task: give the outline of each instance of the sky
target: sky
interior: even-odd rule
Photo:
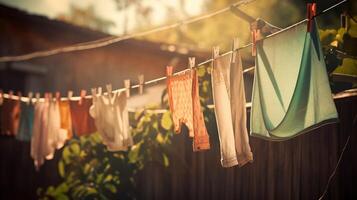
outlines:
[[[68,13],[71,5],[84,8],[88,7],[89,5],[93,5],[98,16],[104,19],[107,19],[114,22],[117,25],[108,31],[113,34],[122,34],[123,31],[120,25],[125,18],[123,12],[118,11],[114,0],[44,0],[0,0],[0,3],[23,10],[27,11],[27,12],[46,16],[50,18],[55,18],[59,15]],[[152,5],[153,13],[153,20],[152,18],[153,25],[160,25],[164,23],[166,19],[165,11],[164,7],[166,3],[166,5],[174,7],[178,7],[180,0],[142,0],[142,3],[146,5]],[[188,0],[186,5],[186,9],[189,15],[192,16],[201,14],[202,10],[201,8],[203,4],[206,0]],[[134,9],[129,9],[128,26],[128,31],[133,30],[136,24],[135,21],[135,13]]]

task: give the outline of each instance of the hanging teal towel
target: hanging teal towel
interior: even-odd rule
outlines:
[[[257,43],[256,69],[253,87],[252,106],[250,122],[250,131],[251,135],[261,137],[270,140],[285,140],[291,138],[327,123],[336,122],[338,117],[334,102],[332,97],[318,34],[316,22],[313,23],[313,28],[311,32],[307,32],[307,23],[305,22],[297,26],[284,32],[262,40]]]

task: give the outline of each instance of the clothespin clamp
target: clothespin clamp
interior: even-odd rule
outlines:
[[[46,92],[44,95],[45,102],[48,101],[49,101],[49,93]]]
[[[109,99],[111,99],[112,95],[112,85],[111,84],[107,84],[106,87]]]
[[[238,38],[234,38],[233,41],[232,52],[231,63],[235,63],[236,58],[237,50],[239,47],[239,40]]]
[[[97,89],[95,88],[91,88],[92,99],[94,103],[95,100],[96,102],[97,94]]]
[[[191,77],[193,72],[191,71],[194,69],[195,65],[195,57],[189,57],[188,60],[189,60],[188,63],[189,68],[190,72],[189,70]]]
[[[212,55],[212,59],[216,59],[219,55],[219,46],[214,46],[213,48]]]
[[[167,77],[172,76],[173,72],[173,67],[171,66],[167,66],[166,69],[166,73]]]
[[[307,32],[310,32],[312,28],[313,19],[316,15],[316,3],[308,3],[307,6]]]
[[[97,93],[99,96],[102,95],[102,87],[98,87]]]
[[[32,103],[33,93],[34,92],[29,92],[28,95],[28,99],[27,103],[28,105]]]
[[[49,101],[53,101],[53,94],[52,93],[48,93],[48,97]]]
[[[189,62],[188,65],[190,70],[192,70],[195,66],[195,57],[190,57],[188,58]]]
[[[83,90],[83,88],[80,92],[80,99],[78,103],[80,104],[78,105],[81,105],[86,95],[86,90]]]
[[[39,92],[36,92],[35,96],[36,100],[36,102],[37,104],[40,100],[40,96],[41,96]]]
[[[138,75],[139,87],[139,94],[143,94],[144,84],[144,76],[145,75],[142,74]]]
[[[55,94],[55,99],[56,101],[60,101],[61,100],[61,96],[59,91],[58,90]]]
[[[126,79],[125,81],[124,79],[124,85],[126,89],[126,95],[128,99],[130,96],[130,79]]]
[[[13,93],[14,93],[11,89],[9,92],[9,99],[12,99],[13,97]]]
[[[3,101],[3,90],[0,90],[0,105],[2,105]]]
[[[67,96],[69,101],[70,99],[71,101],[71,99],[73,95],[73,91],[69,90]]]
[[[93,98],[95,98],[97,94],[97,89],[95,88],[91,88],[91,93]]]
[[[19,101],[21,101],[22,95],[23,94],[19,91],[17,92],[18,100]]]
[[[252,28],[251,30],[252,46],[252,56],[256,56],[256,43],[258,39],[259,30],[256,28]]]
[[[214,46],[212,50],[212,69],[210,70],[213,70],[214,65],[215,61],[214,63],[215,59],[219,56],[219,46]]]

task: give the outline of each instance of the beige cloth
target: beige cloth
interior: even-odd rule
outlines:
[[[250,147],[248,134],[246,126],[246,110],[245,106],[246,102],[245,98],[244,83],[241,60],[239,52],[237,52],[233,63],[231,62],[232,58],[231,54],[218,58],[214,62],[212,73],[212,84],[213,96],[215,107],[215,112],[220,143],[221,159],[221,163],[223,167],[231,167],[237,165],[242,166],[248,162],[253,160],[253,156]]]
[[[62,148],[67,138],[67,131],[60,128],[60,116],[58,102],[50,101],[46,98],[45,102],[40,102],[36,103],[35,107],[34,114],[33,135],[31,139],[31,156],[34,160],[34,163],[37,170],[44,164],[45,159],[49,160],[53,158],[56,149]]]
[[[133,145],[133,140],[130,134],[129,117],[127,106],[127,98],[125,92],[117,92],[112,98],[107,95],[95,96],[93,98],[93,104],[90,109],[90,114],[94,119],[96,127],[98,131],[102,138],[103,142],[107,147],[108,151],[124,151],[128,149],[128,147]]]
[[[44,163],[45,158],[49,153],[47,150],[47,143],[46,145],[47,137],[47,123],[48,119],[46,115],[47,115],[49,103],[48,101],[44,102],[37,102],[35,105],[34,115],[33,134],[31,140],[31,157],[33,158],[36,169],[38,170]]]

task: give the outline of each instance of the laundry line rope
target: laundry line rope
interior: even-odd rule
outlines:
[[[64,47],[54,49],[50,50],[38,51],[26,54],[14,56],[4,56],[0,57],[0,62],[22,61],[29,60],[35,58],[45,57],[62,53],[74,52],[75,51],[87,50],[106,46],[125,40],[133,38],[145,36],[154,33],[176,28],[180,26],[189,24],[209,18],[213,17],[220,14],[230,10],[231,7],[235,7],[255,1],[256,0],[241,0],[226,7],[212,12],[188,19],[171,24],[162,26],[149,30],[137,33],[130,34],[122,36],[111,36],[104,38],[87,42],[79,43],[72,45]]]
[[[192,69],[197,68],[198,68],[214,61],[215,59],[231,54],[236,51],[239,51],[248,47],[252,46],[252,42],[247,44],[234,50],[229,51],[222,54],[218,56],[214,59],[213,58],[207,59],[207,60],[197,64]],[[291,29],[307,21],[307,19],[305,19],[300,21],[282,29],[278,31],[266,36],[263,40],[267,38],[272,37],[279,34]],[[349,0],[344,0],[342,1],[337,3],[320,12],[313,17],[316,17],[327,12],[348,1]],[[148,85],[155,84],[161,81],[166,80],[167,76],[163,76],[163,77],[158,78],[147,81],[142,84],[143,85]],[[11,98],[16,100],[20,100],[26,102],[30,101],[28,97],[20,97],[12,94]],[[255,67],[250,67],[248,68],[243,70],[243,74],[247,73],[253,70],[254,70]],[[191,69],[187,68],[181,71],[177,72],[172,75],[177,75],[181,74]],[[113,93],[120,92],[127,90],[127,88],[121,88],[112,91]],[[138,84],[137,84],[129,87],[129,89],[133,89],[138,88],[142,85]],[[74,96],[69,99],[72,100],[79,100],[83,97],[78,96]],[[10,98],[10,94],[3,94],[4,99],[5,98]],[[245,2],[250,2],[251,0],[247,1],[241,1],[231,5],[238,5],[238,3]],[[60,100],[69,100],[68,97],[61,97]],[[92,95],[87,95],[83,98],[88,98],[88,99],[92,98]],[[212,15],[218,12],[222,12],[223,9],[210,14]],[[39,101],[44,101],[44,98],[40,98]]]

